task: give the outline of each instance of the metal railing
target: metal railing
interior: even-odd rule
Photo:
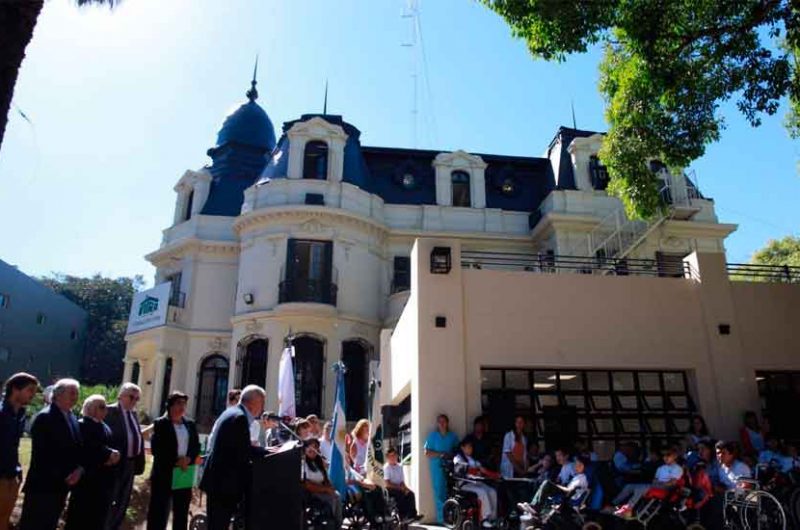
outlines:
[[[308,278],[288,278],[279,283],[279,303],[302,302],[327,304],[335,306],[337,302],[338,287],[334,282]]]
[[[647,259],[616,258],[569,256],[546,254],[533,254],[463,251],[461,255],[461,268],[522,271],[545,273],[569,273],[626,276],[630,275],[685,278],[692,276],[688,263],[670,263]]]
[[[800,283],[800,266],[778,265],[744,264],[731,263],[727,263],[727,270],[730,280],[737,281],[763,282],[780,283]]]
[[[179,291],[173,291],[170,295],[168,302],[169,306],[180,308],[184,308],[186,301],[186,293]]]

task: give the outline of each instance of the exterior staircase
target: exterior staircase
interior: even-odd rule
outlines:
[[[640,245],[660,226],[668,220],[689,220],[701,209],[691,201],[701,197],[696,187],[689,178],[683,175],[673,176],[663,170],[658,177],[664,183],[658,193],[667,206],[664,212],[648,220],[629,219],[622,209],[615,210],[600,221],[587,236],[589,255],[601,258],[624,258]]]

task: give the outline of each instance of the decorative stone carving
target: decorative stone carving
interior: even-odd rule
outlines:
[[[264,325],[259,321],[254,319],[249,321],[245,324],[245,330],[250,334],[254,333],[262,329]]]

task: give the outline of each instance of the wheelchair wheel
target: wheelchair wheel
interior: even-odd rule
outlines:
[[[475,530],[476,528],[475,524],[473,521],[469,520],[465,520],[462,524],[461,526],[461,530]]]
[[[690,523],[687,527],[686,525],[686,530],[707,530],[704,528],[706,527],[701,524],[696,522],[694,523]]]
[[[772,495],[763,491],[757,491],[742,512],[741,518],[744,528],[752,530],[786,530],[786,517],[783,508],[778,500]]]
[[[788,505],[789,515],[793,520],[796,527],[800,527],[800,488],[793,490],[789,498]]]
[[[452,498],[446,500],[442,508],[443,524],[447,529],[455,529],[462,528],[461,523],[463,518],[461,506],[457,500]]]
[[[603,530],[602,525],[595,521],[588,521],[583,524],[582,529],[583,530]]]
[[[191,517],[189,525],[189,530],[207,530],[208,527],[206,514],[196,514]]]

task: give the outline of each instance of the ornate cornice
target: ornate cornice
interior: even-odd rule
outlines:
[[[186,238],[169,244],[145,256],[145,259],[157,267],[169,265],[163,261],[173,258],[179,259],[189,255],[203,254],[208,255],[229,256],[233,257],[238,256],[240,250],[240,246],[239,242],[202,240],[197,238]]]

